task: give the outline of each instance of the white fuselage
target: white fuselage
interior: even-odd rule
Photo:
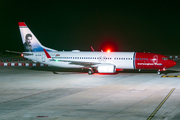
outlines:
[[[56,51],[58,52],[48,52],[52,59],[48,59],[45,54],[44,52],[33,52],[32,51],[33,55],[24,55],[24,57],[32,60],[35,61],[46,64],[59,67],[70,68],[82,68],[89,65],[87,64],[89,63],[94,64],[94,68],[95,67],[99,64],[112,64],[116,66],[116,68],[125,69],[135,69],[134,66],[134,58],[135,52],[96,52],[62,52]],[[93,66],[92,64],[91,66]]]

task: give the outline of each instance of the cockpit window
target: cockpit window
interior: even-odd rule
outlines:
[[[168,60],[168,58],[161,58],[164,60]]]

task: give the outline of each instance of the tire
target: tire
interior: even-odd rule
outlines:
[[[88,75],[92,75],[93,73],[90,69],[88,72]]]

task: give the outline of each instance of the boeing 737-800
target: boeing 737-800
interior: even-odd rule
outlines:
[[[78,50],[68,51],[70,52],[63,51],[59,51],[49,48],[46,47],[41,44],[35,36],[30,30],[24,22],[19,22],[19,27],[22,39],[23,45],[24,43],[25,52],[23,52],[24,57],[33,61],[53,66],[67,68],[79,68],[88,69],[88,74],[90,75],[94,73],[94,70],[96,70],[100,73],[114,73],[119,70],[128,69],[156,69],[158,74],[175,65],[176,65],[176,61],[170,60],[166,56],[159,54],[153,53],[131,52],[96,52],[98,51],[90,52],[82,52]]]

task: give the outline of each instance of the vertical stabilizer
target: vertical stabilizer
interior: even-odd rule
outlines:
[[[45,51],[42,49],[45,49],[47,51],[57,51],[46,47],[42,45],[41,44],[35,36],[27,26],[25,23],[26,22],[18,22],[21,35],[23,44],[24,46],[25,52],[34,52]]]

